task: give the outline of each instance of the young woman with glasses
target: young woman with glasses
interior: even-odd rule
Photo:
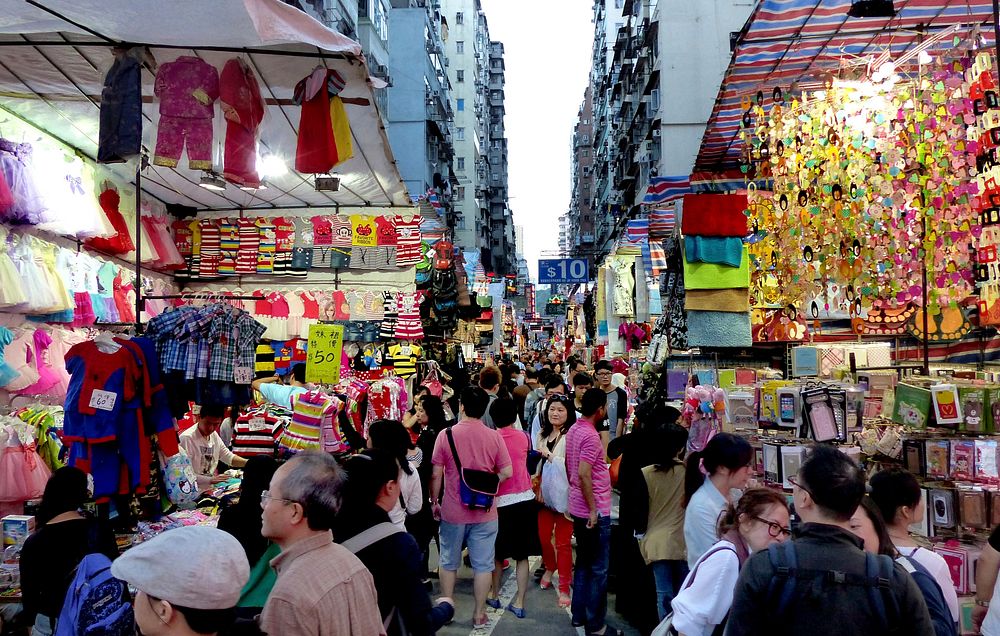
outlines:
[[[789,514],[785,496],[777,491],[765,488],[753,488],[747,490],[735,505],[729,505],[719,523],[720,540],[699,559],[683,582],[681,590],[672,601],[672,627],[675,632],[687,636],[710,636],[723,633],[727,616],[731,607],[739,572],[750,553],[765,550],[773,543],[783,542],[790,537]]]

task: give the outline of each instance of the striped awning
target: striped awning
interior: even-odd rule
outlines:
[[[992,0],[895,0],[897,15],[893,18],[853,18],[847,15],[852,0],[759,0],[740,38],[724,78],[704,135],[694,170],[715,173],[740,168],[743,146],[739,133],[744,110],[743,100],[756,97],[759,90],[763,92],[766,107],[770,104],[774,88],[780,87],[786,100],[800,92],[800,85],[818,81],[824,73],[837,72],[843,61],[878,57],[887,51],[895,61],[919,42],[940,34],[944,36],[927,51],[931,54],[953,47],[953,36],[966,37],[979,26],[986,46],[993,46]]]

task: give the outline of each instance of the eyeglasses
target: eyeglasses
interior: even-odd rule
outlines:
[[[298,503],[293,500],[285,498],[275,497],[270,494],[269,490],[264,490],[261,494],[261,508],[266,507],[267,501],[271,500],[282,501],[287,505],[288,504]]]
[[[603,371],[599,371],[595,373],[596,376],[603,377],[607,377],[612,375],[614,374],[610,371],[605,370]]]
[[[759,516],[754,516],[753,518],[758,521],[767,525],[769,535],[773,538],[777,538],[781,536],[788,537],[791,535],[791,530],[787,527],[775,522]]]
[[[804,486],[794,478],[789,477],[788,480],[793,486],[797,487],[805,492],[811,496],[813,495],[810,490]]]

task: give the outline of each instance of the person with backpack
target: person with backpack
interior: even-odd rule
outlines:
[[[710,440],[702,451],[689,453],[686,459],[684,498],[685,517],[684,522],[684,535],[689,569],[693,568],[698,559],[712,547],[718,539],[717,531],[719,518],[727,507],[747,484],[750,474],[750,464],[753,458],[753,448],[744,438],[728,433],[719,433]]]
[[[498,520],[495,499],[500,483],[514,474],[510,457],[499,433],[483,424],[482,419],[490,399],[482,388],[469,386],[461,392],[459,422],[438,434],[432,456],[433,470],[430,496],[434,518],[440,521],[440,580],[443,597],[453,597],[458,570],[462,562],[462,549],[467,546],[474,577],[474,599],[473,627],[480,629],[488,625],[485,609],[485,603],[492,581]]]
[[[334,535],[338,543],[352,551],[372,574],[384,627],[388,636],[430,636],[454,617],[454,601],[443,597],[433,604],[422,582],[423,572],[422,555],[415,539],[392,522],[389,514],[400,495],[398,459],[389,452],[381,449],[370,449],[346,459],[344,466],[347,476],[342,505],[336,517]]]
[[[689,636],[710,636],[723,633],[739,573],[751,553],[766,550],[772,544],[784,542],[790,536],[788,507],[784,495],[777,491],[765,488],[754,488],[746,491],[735,505],[730,504],[720,521],[720,540],[701,557],[684,580],[670,605],[673,611],[671,622],[672,632]]]
[[[872,498],[866,496],[851,519],[851,530],[863,540],[865,550],[874,554],[884,555],[893,559],[904,568],[917,585],[923,595],[934,629],[936,636],[958,636],[957,622],[953,618],[940,585],[926,568],[917,559],[901,554],[893,544],[892,538],[877,505]]]
[[[234,536],[215,528],[200,526],[187,526],[166,531],[129,550],[110,566],[110,575],[120,584],[126,582],[137,590],[134,607],[134,621],[139,633],[145,636],[209,636],[226,632],[234,623],[236,615],[235,607],[249,576],[250,568],[243,548]],[[71,635],[95,633],[124,636],[135,631],[80,631],[66,633]],[[96,594],[92,593],[79,606],[92,611]]]
[[[22,620],[27,624],[33,624],[32,636],[49,636],[53,634],[76,568],[87,554],[99,553],[112,560],[119,556],[113,533],[82,512],[84,503],[89,500],[87,475],[75,467],[64,467],[55,471],[46,484],[36,520],[38,527],[25,541],[21,551],[19,564],[23,610]]]
[[[886,525],[888,534],[897,552],[902,556],[917,562],[930,573],[939,586],[952,616],[952,622],[957,623],[961,617],[957,593],[947,564],[941,555],[918,544],[909,533],[908,527],[921,522],[926,512],[921,500],[921,490],[919,482],[913,474],[901,468],[893,468],[878,472],[869,479],[871,499],[878,508]]]
[[[753,554],[741,570],[726,630],[727,636],[774,636],[807,634],[811,636],[883,636],[890,634],[913,636],[934,636],[934,629],[921,592],[911,577],[888,557],[865,553],[862,541],[850,529],[850,522],[865,493],[865,478],[859,466],[833,446],[817,444],[811,447],[796,477],[792,479],[794,510],[802,522],[794,531],[795,539]]]

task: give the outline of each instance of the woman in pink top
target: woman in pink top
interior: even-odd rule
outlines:
[[[525,618],[524,599],[528,584],[529,568],[528,558],[541,552],[537,529],[538,510],[527,466],[527,458],[531,443],[526,433],[511,426],[516,420],[516,406],[512,399],[500,399],[494,400],[489,412],[510,456],[513,469],[512,477],[500,483],[496,500],[498,515],[498,530],[495,546],[495,566],[492,590],[486,604],[495,609],[500,609],[501,605],[498,597],[503,569],[503,560],[509,558],[516,561],[517,595],[506,608],[519,618]]]

